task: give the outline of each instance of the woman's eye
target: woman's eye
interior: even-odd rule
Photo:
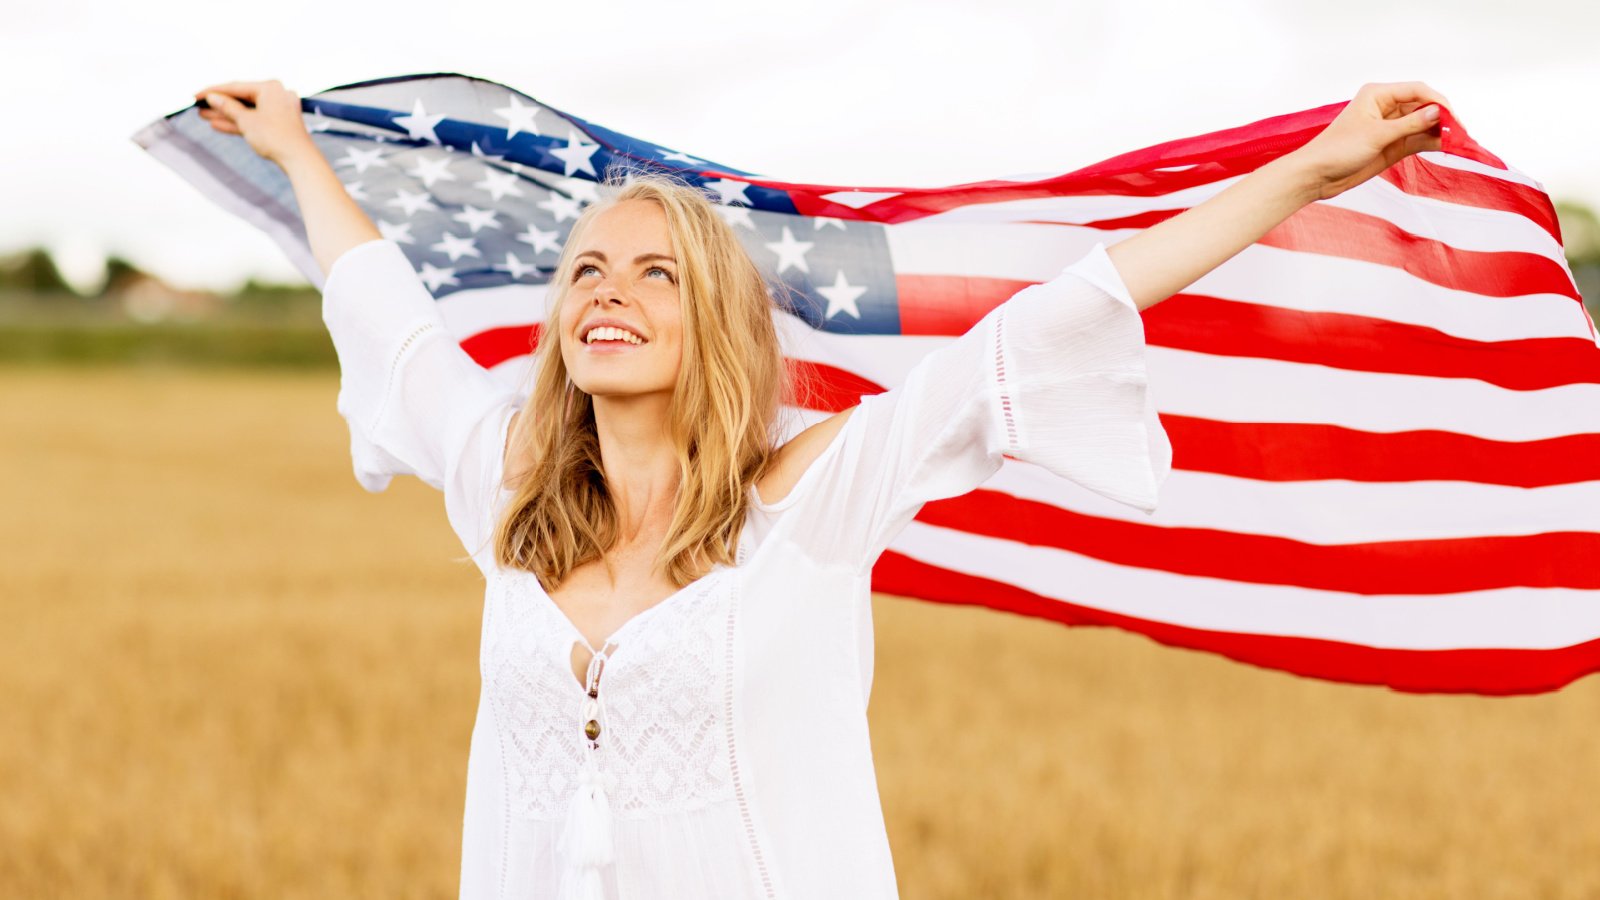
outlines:
[[[647,274],[657,274],[665,278],[670,281],[672,281],[673,277],[671,273],[663,268],[659,267],[651,267],[647,272]]]
[[[579,279],[587,276],[590,271],[598,272],[598,268],[591,264],[585,264],[579,266],[575,272],[574,279]]]

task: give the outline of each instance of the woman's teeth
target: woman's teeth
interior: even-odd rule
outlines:
[[[614,327],[599,327],[590,330],[586,336],[586,344],[604,340],[616,340],[625,341],[632,344],[643,344],[643,340],[635,335],[622,329]]]

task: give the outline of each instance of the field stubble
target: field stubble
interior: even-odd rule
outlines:
[[[0,458],[5,486],[0,583],[0,897],[444,897],[455,891],[468,734],[475,709],[481,582],[446,526],[438,494],[410,479],[375,497],[360,490],[349,473],[347,433],[333,408],[336,374],[0,368]],[[994,612],[877,597],[878,675],[870,713],[884,806],[904,897],[1319,898],[1595,897],[1600,894],[1600,680],[1586,679],[1556,694],[1524,698],[1426,697],[1301,680],[1099,629],[1069,629]]]

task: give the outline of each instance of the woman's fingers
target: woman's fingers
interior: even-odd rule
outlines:
[[[1363,87],[1362,91],[1369,91],[1386,115],[1389,110],[1400,109],[1403,114],[1411,112],[1404,105],[1413,104],[1412,109],[1430,104],[1438,104],[1446,107],[1450,106],[1449,100],[1422,81],[1370,84]]]
[[[269,84],[277,84],[276,79],[267,81],[234,81],[221,83],[207,87],[196,93],[195,97],[201,97],[208,93],[220,93],[233,96],[254,102],[263,87]]]

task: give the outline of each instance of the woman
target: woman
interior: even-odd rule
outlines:
[[[349,422],[358,477],[371,486],[408,471],[443,489],[448,518],[487,580],[482,649],[483,689],[469,757],[461,893],[468,897],[896,897],[896,887],[872,766],[866,711],[873,668],[869,578],[874,560],[926,501],[967,492],[993,473],[1006,455],[1035,463],[1113,499],[1151,511],[1171,453],[1146,389],[1141,311],[1185,287],[1314,199],[1332,197],[1414,152],[1437,149],[1438,94],[1421,83],[1367,85],[1320,135],[1197,206],[1109,248],[1098,246],[1052,281],[1020,292],[916,367],[903,385],[811,426],[780,446],[773,438],[784,371],[764,283],[730,229],[695,190],[646,177],[587,209],[574,227],[557,268],[528,402],[493,381],[444,331],[433,301],[404,256],[353,202],[303,126],[298,97],[275,82],[230,83],[201,90],[213,128],[241,136],[290,177],[316,258],[327,273],[323,310],[343,369],[338,408]]]

